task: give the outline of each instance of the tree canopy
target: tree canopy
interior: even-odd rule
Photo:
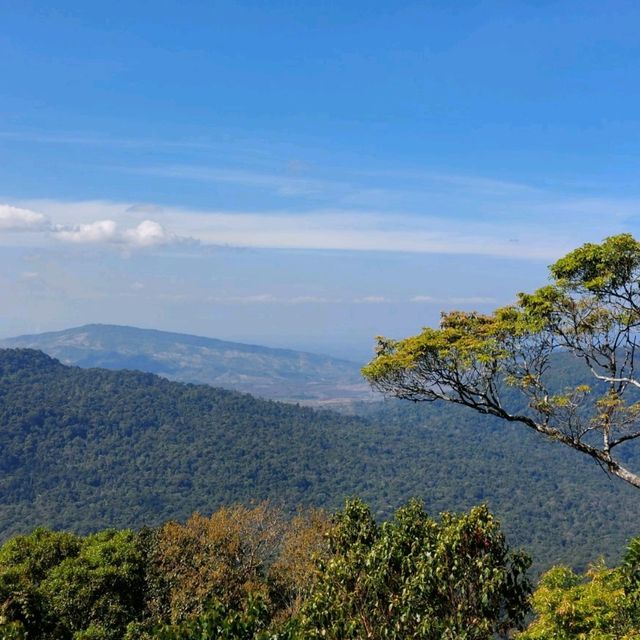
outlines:
[[[624,466],[624,445],[640,436],[640,405],[637,394],[640,384],[636,370],[640,320],[640,243],[627,233],[607,238],[600,244],[587,243],[550,265],[550,283],[531,294],[519,293],[516,303],[497,309],[491,314],[457,311],[443,313],[439,328],[426,328],[419,334],[399,341],[378,337],[376,356],[362,371],[373,387],[389,395],[415,401],[445,400],[525,426],[590,456],[609,472],[640,489],[640,475]],[[554,384],[553,368],[559,352],[569,353],[583,364],[591,379],[590,383],[561,388]]]
[[[13,534],[26,533],[38,525],[85,534],[104,528],[136,528],[173,519],[186,520],[193,511],[208,512],[224,505],[272,499],[293,514],[298,504],[336,510],[346,496],[358,495],[368,502],[377,519],[389,518],[411,495],[424,499],[428,513],[467,510],[481,502],[489,503],[513,543],[526,547],[534,558],[534,574],[560,562],[582,571],[592,559],[602,555],[612,564],[628,539],[640,531],[640,513],[635,508],[637,497],[630,484],[613,482],[585,457],[566,447],[559,447],[517,427],[449,403],[379,402],[361,406],[362,416],[348,416],[253,398],[248,395],[202,386],[186,385],[139,372],[68,367],[34,350],[0,350],[0,543]],[[555,384],[563,385],[576,378],[579,367],[568,354],[561,354]]]
[[[640,636],[640,583],[639,579],[640,537],[630,541],[621,566],[609,569],[601,560],[593,564],[584,576],[579,576],[565,566],[554,567],[543,576],[532,598],[532,602],[536,615],[526,631],[516,636],[520,640],[545,640],[552,638],[559,640],[571,640],[577,638],[588,640],[637,640]]]
[[[488,640],[520,626],[528,609],[529,583],[525,573],[531,561],[521,552],[510,552],[499,525],[483,505],[461,515],[442,514],[439,522],[429,517],[419,502],[413,500],[397,511],[394,519],[377,525],[367,505],[358,500],[351,500],[334,519],[334,526],[329,532],[330,555],[320,563],[317,584],[302,608],[299,623],[300,638],[336,640],[399,640],[410,638],[429,640]]]
[[[107,530],[85,537],[38,528],[28,536],[16,536],[0,547],[0,638],[10,640],[268,640],[347,639],[398,640],[405,638],[487,640],[521,627],[529,607],[528,555],[510,550],[498,523],[484,506],[459,515],[444,513],[437,519],[429,517],[416,499],[398,510],[393,520],[377,524],[368,505],[354,498],[331,518],[316,510],[300,511],[293,519],[264,502],[250,508],[240,505],[220,509],[208,517],[195,513],[186,523],[170,522],[138,532]]]

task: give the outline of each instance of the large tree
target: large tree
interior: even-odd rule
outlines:
[[[640,475],[623,465],[625,446],[640,436],[640,377],[636,375],[640,342],[640,243],[627,233],[605,239],[601,244],[585,244],[550,266],[550,284],[531,294],[520,293],[515,304],[500,308],[491,314],[455,311],[442,314],[440,328],[425,328],[420,334],[401,340],[379,338],[375,357],[362,371],[374,388],[390,396],[417,401],[448,401],[522,425],[590,456],[608,472],[640,489]],[[577,359],[588,380],[580,373],[570,387],[563,387],[553,369],[567,367],[567,358]]]
[[[330,555],[319,562],[316,583],[302,606],[294,639],[299,640],[403,640],[408,638],[427,640],[488,640],[499,637],[511,637],[510,632],[520,627],[528,610],[530,586],[525,573],[531,561],[524,553],[510,551],[498,523],[483,505],[461,515],[442,514],[439,521],[430,518],[418,501],[413,500],[397,511],[393,520],[377,524],[369,508],[358,500],[351,500],[336,517],[328,535]]]

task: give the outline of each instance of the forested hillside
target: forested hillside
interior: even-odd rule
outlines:
[[[379,518],[387,516],[411,496],[423,497],[428,511],[461,510],[485,501],[501,520],[512,544],[525,544],[540,569],[562,560],[580,568],[601,554],[616,559],[628,539],[640,532],[638,492],[610,478],[581,456],[514,427],[447,406],[389,403],[365,417],[349,417],[256,398],[236,392],[173,382],[151,374],[68,367],[34,350],[1,350],[0,355],[0,534],[3,538],[42,525],[84,533],[108,526],[131,527],[188,517],[196,509],[207,514],[224,504],[270,499],[290,510],[299,504],[338,508],[346,496],[357,495],[368,501]]]
[[[0,346],[33,348],[43,351],[66,364],[113,369],[134,369],[157,374],[177,381],[209,384],[224,388],[246,392],[262,397],[315,404],[341,404],[346,401],[369,398],[372,394],[368,386],[361,378],[358,364],[344,360],[295,350],[271,348],[190,335],[124,326],[93,324],[61,331],[15,337],[0,341]]]

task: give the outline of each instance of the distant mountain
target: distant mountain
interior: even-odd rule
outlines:
[[[60,331],[21,336],[0,341],[0,347],[17,347],[38,349],[68,364],[84,367],[99,367],[111,369],[131,369],[154,373],[173,380],[208,384],[219,387],[247,392],[261,397],[321,405],[339,404],[347,400],[372,398],[372,394],[360,376],[358,364],[326,356],[298,351],[263,347],[183,334],[123,326],[92,324]]]
[[[602,554],[613,561],[629,538],[640,533],[639,491],[611,478],[579,454],[521,428],[448,405],[391,402],[368,406],[368,417],[352,417],[276,402],[202,385],[181,384],[147,373],[68,367],[36,350],[0,350],[0,540],[14,533],[27,531],[39,524],[85,532],[110,526],[127,527],[186,517],[195,509],[207,514],[223,504],[268,499],[293,510],[299,503],[337,509],[347,496],[358,495],[370,503],[379,517],[386,517],[411,496],[423,498],[429,513],[465,509],[485,501],[501,520],[512,544],[524,544],[532,553],[539,569],[561,561],[581,568]]]

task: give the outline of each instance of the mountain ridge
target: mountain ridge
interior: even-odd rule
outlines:
[[[137,327],[133,325],[124,325],[105,323],[88,323],[80,326],[59,330],[24,334],[0,339],[0,344],[17,341],[58,336],[78,331],[88,330],[96,328],[109,330],[114,329],[139,333],[158,335],[183,339],[194,342],[211,343],[253,350],[286,354],[304,354],[309,356],[357,365],[353,360],[338,358],[310,351],[278,347],[271,347],[250,342],[242,342],[221,339],[175,331],[168,331],[145,327]]]
[[[0,340],[0,348],[36,348],[55,357],[65,364],[113,369],[129,369],[147,371],[176,381],[202,383],[245,392],[261,397],[319,405],[337,405],[354,400],[366,400],[375,397],[360,376],[358,364],[350,361],[309,352],[222,340],[215,338],[129,326],[93,323],[58,331],[22,335]]]

